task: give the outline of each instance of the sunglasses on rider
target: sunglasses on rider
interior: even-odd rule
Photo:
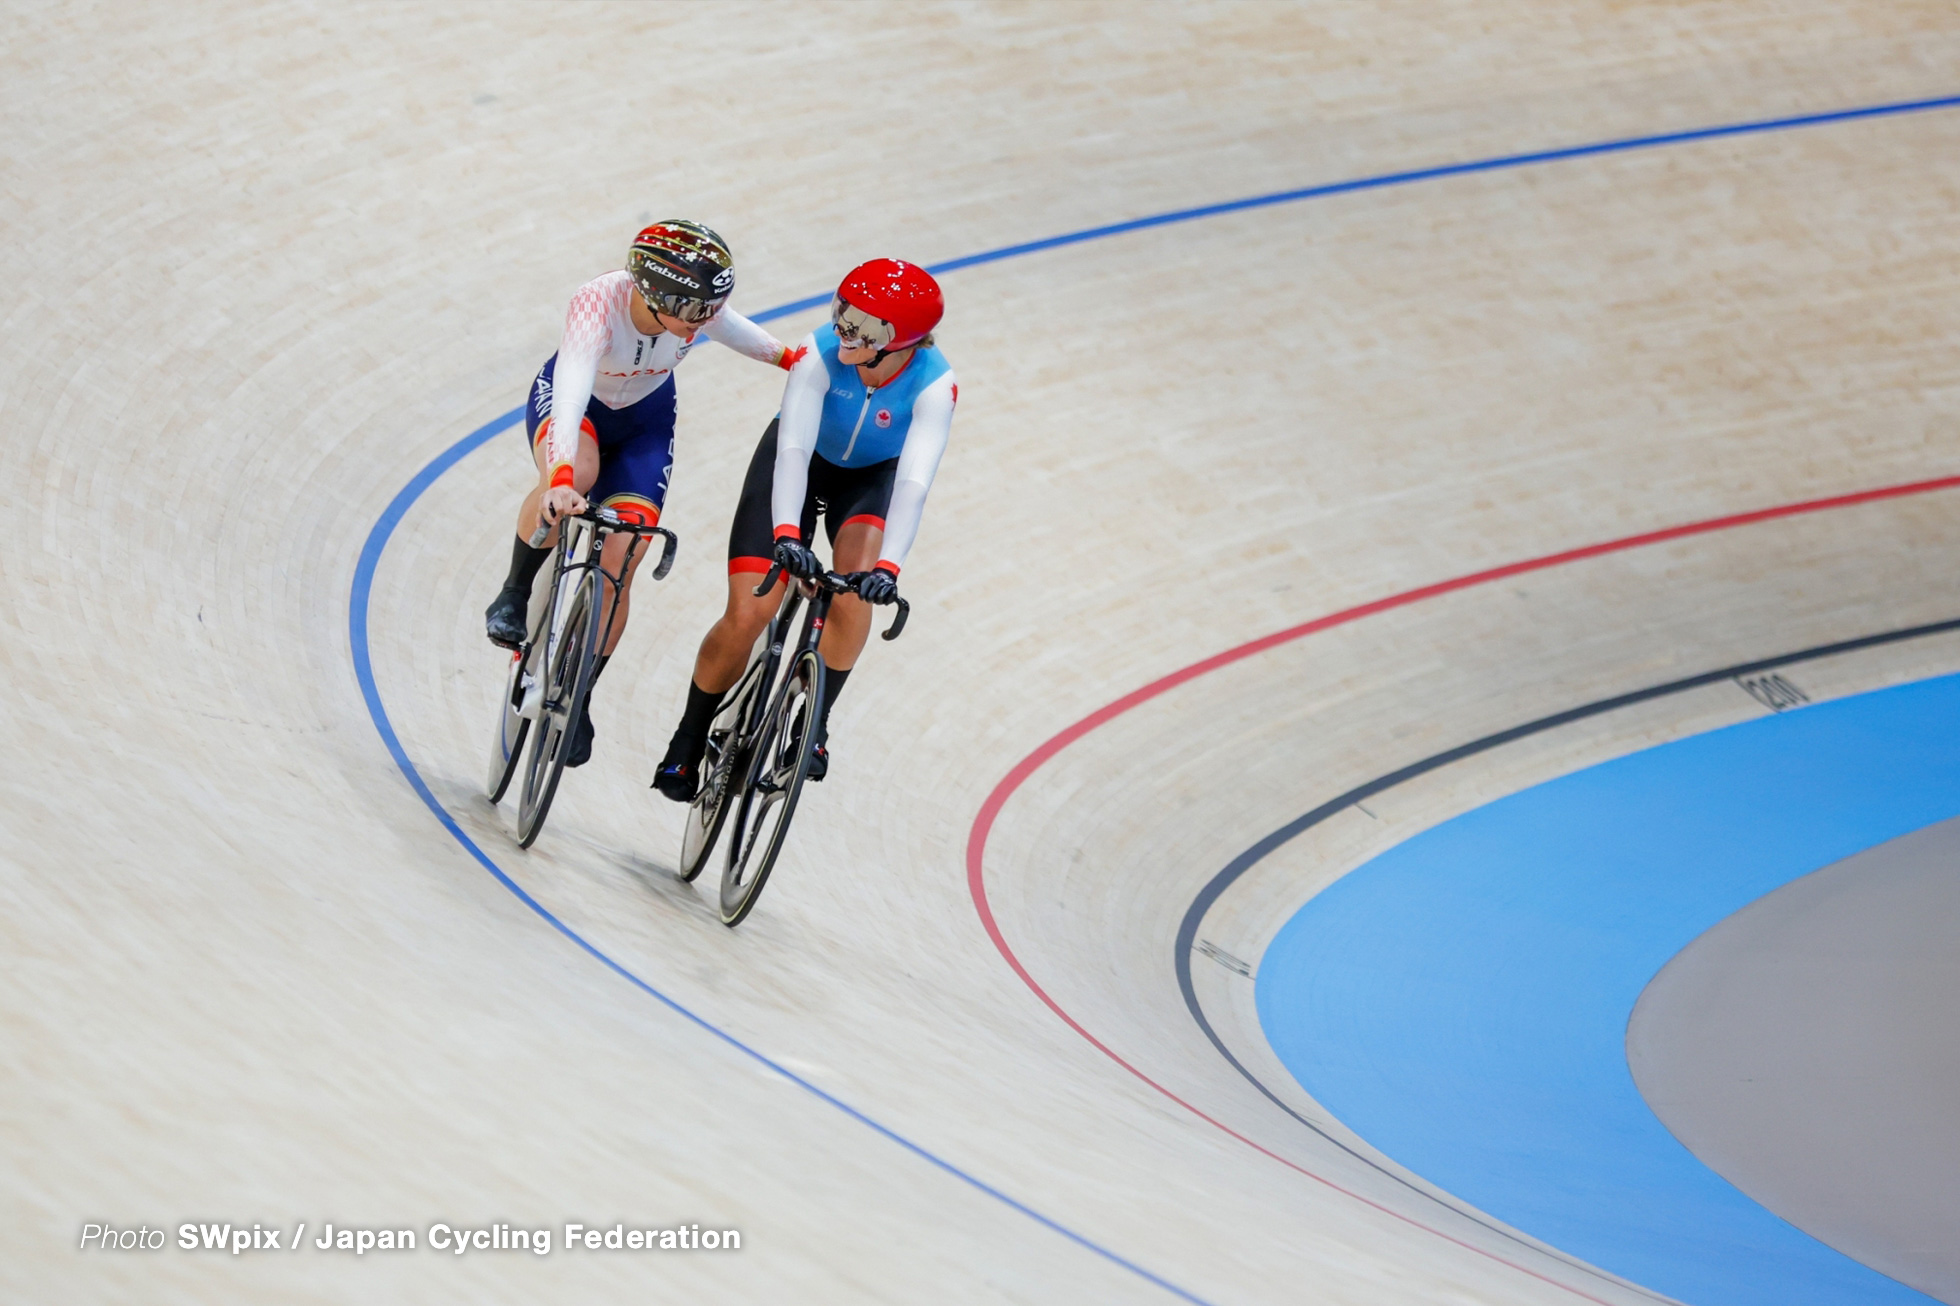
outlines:
[[[647,295],[642,295],[650,308],[657,312],[683,321],[693,325],[704,323],[714,316],[725,303],[725,299],[705,300],[670,294]]]
[[[844,348],[867,348],[878,350],[886,349],[895,337],[895,329],[891,324],[847,303],[840,298],[834,298],[831,312],[833,328]]]

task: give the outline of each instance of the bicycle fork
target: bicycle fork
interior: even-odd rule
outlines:
[[[563,546],[563,561],[555,570],[549,602],[549,615],[543,635],[542,668],[550,668],[558,656],[568,622],[569,610],[579,588],[578,578],[583,572],[601,566],[592,555],[593,531],[585,522],[574,518],[564,524],[568,534]],[[527,658],[527,667],[519,673],[523,696],[518,715],[539,724],[547,708],[556,709],[564,705],[544,703],[544,687],[547,677]]]

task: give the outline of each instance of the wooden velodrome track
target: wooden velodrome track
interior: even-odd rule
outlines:
[[[1226,662],[1036,754],[1057,732],[1159,678],[1272,633],[1494,567],[1680,525],[1953,475],[1960,109],[1887,113],[1443,175],[1121,232],[948,272],[943,345],[961,376],[962,410],[905,584],[916,611],[903,641],[874,647],[838,712],[832,778],[809,794],[777,880],[739,932],[671,876],[679,814],[645,789],[721,591],[727,514],[780,378],[712,348],[684,369],[673,578],[651,587],[597,699],[598,745],[527,855],[477,794],[501,659],[481,637],[528,463],[511,433],[430,466],[518,405],[578,283],[613,266],[644,219],[694,215],[731,238],[749,312],[819,294],[865,256],[941,261],[1195,206],[1463,163],[1960,94],[1960,33],[1949,5],[1743,2],[1586,8],[1506,0],[1486,5],[157,7],[8,4],[4,159],[5,714],[5,1297],[12,1302],[412,1301],[1635,1302],[1651,1298],[1459,1208],[1318,1114],[1264,1049],[1243,978],[1201,955],[1189,978],[1223,1045],[1319,1134],[1277,1108],[1220,1056],[1188,1013],[1172,951],[1192,896],[1247,842],[1354,784],[1521,720],[1711,668],[1960,614],[1955,490],[1931,489],[1685,535],[1411,599]],[[1415,830],[1539,778],[1763,710],[1723,681],[1446,767],[1288,845],[1216,905],[1204,941],[1247,959],[1312,889]],[[695,1223],[744,1231],[739,1255],[179,1253],[181,1221],[373,1227]],[[1951,635],[1815,663],[1802,682],[1817,697],[1960,667]],[[77,1252],[84,1221],[172,1229],[158,1253]]]

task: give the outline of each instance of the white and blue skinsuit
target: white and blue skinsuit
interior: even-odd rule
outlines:
[[[775,533],[800,526],[810,488],[810,463],[813,455],[836,468],[856,471],[897,459],[888,508],[882,513],[884,536],[879,563],[896,574],[914,542],[928,493],[948,441],[957,395],[957,380],[942,353],[932,345],[920,346],[900,371],[876,389],[866,387],[856,367],[838,360],[840,343],[834,329],[826,324],[805,340],[810,350],[789,373],[781,406],[771,499]]]

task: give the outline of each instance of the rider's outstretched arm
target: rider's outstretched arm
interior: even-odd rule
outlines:
[[[729,307],[724,307],[701,328],[709,338],[746,356],[773,365],[786,366],[795,363],[794,352],[766,330]]]
[[[599,364],[611,341],[608,325],[609,307],[605,292],[597,281],[581,288],[570,303],[552,377],[552,398],[546,452],[552,485],[571,485],[582,425],[597,376]],[[632,284],[622,279],[613,293],[622,293]]]
[[[950,369],[922,390],[914,402],[911,425],[899,458],[878,567],[897,575],[915,540],[927,495],[950,436],[950,426],[957,397],[957,383]]]
[[[828,375],[822,359],[812,348],[792,368],[786,382],[778,423],[778,443],[773,477],[771,501],[775,535],[789,534],[800,538],[800,524],[808,483],[808,467],[817,443],[823,403],[828,386]],[[814,345],[814,335],[804,345]]]

